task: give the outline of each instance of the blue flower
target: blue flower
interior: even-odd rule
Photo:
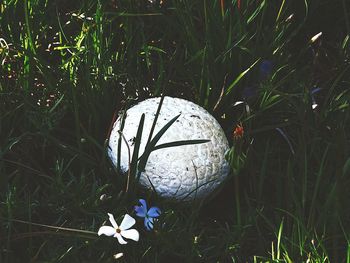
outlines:
[[[147,205],[145,200],[143,199],[139,199],[139,202],[140,206],[136,206],[134,207],[134,211],[135,211],[137,216],[140,217],[144,218],[144,224],[147,230],[149,231],[153,229],[155,218],[159,216],[161,213],[160,209],[157,207],[151,207],[148,211],[147,209]]]
[[[263,77],[263,79],[267,77],[271,73],[273,68],[273,64],[272,61],[268,60],[263,60],[260,65],[259,70],[260,68],[260,75],[262,79]]]

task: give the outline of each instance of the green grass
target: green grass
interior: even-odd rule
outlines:
[[[344,0],[266,1],[243,0],[239,10],[237,1],[184,0],[180,1],[92,1],[3,0],[0,6],[0,262],[114,262],[113,254],[124,252],[121,262],[350,262],[350,180],[349,114],[350,93],[349,2]],[[202,105],[219,120],[232,145],[230,178],[213,197],[193,204],[171,202],[137,188],[133,180],[131,191],[126,192],[127,178],[114,169],[106,154],[106,142],[113,117],[121,110],[138,101],[163,94],[184,98]],[[125,213],[133,214],[133,206],[143,197],[163,211],[154,232],[143,231],[141,220],[136,224],[142,238],[121,247],[115,239],[98,237],[96,233],[111,211],[119,221]],[[244,127],[244,137],[237,141],[232,138],[233,128],[241,122]],[[264,75],[260,69],[265,60],[273,63],[271,74]],[[312,43],[310,38],[322,31],[320,39]],[[319,106],[312,110],[313,98]],[[246,102],[235,106],[236,101]]]

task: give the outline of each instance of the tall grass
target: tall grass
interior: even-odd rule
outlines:
[[[0,220],[0,262],[112,262],[114,253],[124,252],[124,262],[350,262],[349,251],[350,211],[348,207],[350,179],[349,123],[349,4],[346,0],[284,1],[189,1],[55,1],[33,0],[19,1],[5,0],[0,3]],[[127,178],[113,168],[106,155],[106,142],[113,116],[118,116],[118,111],[146,98],[164,94],[189,99],[205,107],[219,120],[237,154],[231,158],[232,174],[219,193],[195,204],[174,203],[138,189],[125,193]],[[106,219],[106,212],[112,212],[119,218],[127,212],[132,214],[132,208],[140,197],[146,197],[162,209],[163,213],[154,232],[141,231],[141,241],[121,247],[116,241],[93,234]],[[244,137],[237,141],[232,138],[233,128],[241,122],[244,128]],[[321,31],[322,35],[316,42],[310,39]]]

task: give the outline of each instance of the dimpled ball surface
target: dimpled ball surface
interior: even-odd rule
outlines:
[[[225,158],[225,153],[229,147],[227,139],[221,127],[214,117],[201,107],[189,101],[182,99],[169,97],[165,97],[161,109],[153,135],[153,136],[174,117],[180,114],[180,116],[165,133],[158,142],[157,145],[165,143],[184,140],[207,139],[211,141],[205,143],[180,146],[161,149],[151,152],[146,164],[145,171],[141,173],[140,184],[149,189],[153,189],[149,181],[151,181],[157,193],[164,197],[182,200],[191,200],[205,197],[213,191],[226,177],[229,171],[229,166]],[[145,120],[139,153],[140,157],[144,151],[145,147],[160,100],[160,98],[152,98],[143,101],[127,110],[125,125],[122,132],[130,148],[131,157],[134,149],[134,141],[142,113],[145,113]],[[117,155],[121,117],[114,124],[109,141],[109,155],[114,165],[117,166]],[[127,171],[129,160],[127,147],[123,139],[122,141],[120,166],[123,171]]]

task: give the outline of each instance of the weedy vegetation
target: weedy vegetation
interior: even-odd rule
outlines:
[[[0,262],[192,262],[306,262],[350,262],[350,110],[350,2],[345,0],[262,1],[250,0],[164,0],[144,1],[124,0],[94,1],[2,0],[0,7]],[[219,191],[209,198],[192,204],[171,202],[137,187],[138,159],[133,155],[130,176],[125,176],[113,167],[107,156],[107,141],[112,121],[125,109],[143,99],[163,95],[179,97],[193,101],[205,108],[217,118],[225,131],[232,147],[227,157],[231,165],[231,175]],[[125,213],[132,215],[140,197],[152,201],[162,212],[152,231],[140,230],[140,241],[121,246],[116,240],[97,236],[97,230],[107,218],[107,212],[113,213],[119,223]],[[141,229],[143,222],[137,222],[137,228]]]

